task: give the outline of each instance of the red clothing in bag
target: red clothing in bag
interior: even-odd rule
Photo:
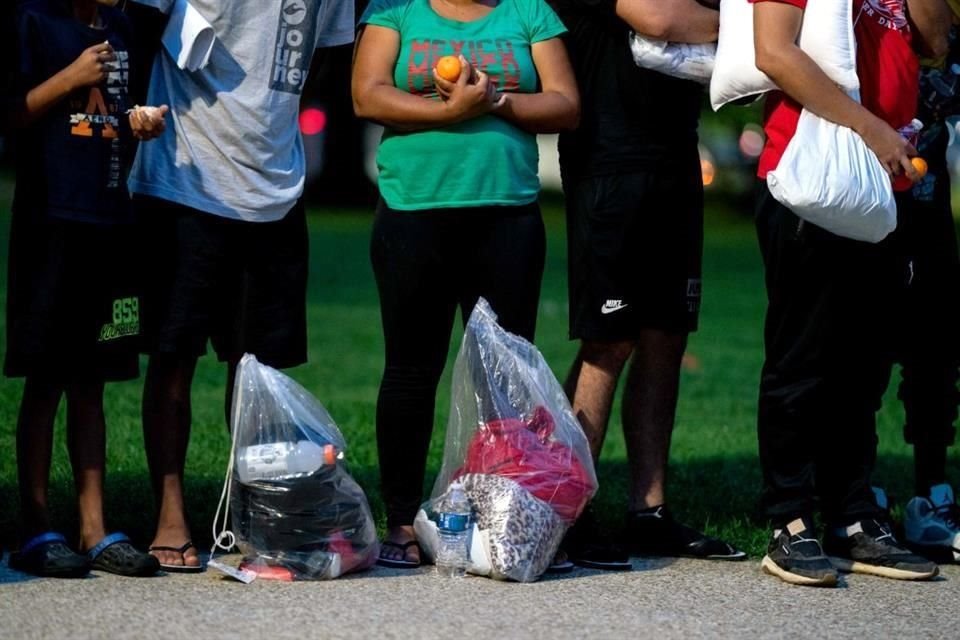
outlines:
[[[563,520],[573,524],[595,489],[589,473],[571,448],[564,444],[550,439],[555,427],[553,416],[543,407],[538,407],[529,423],[516,419],[495,420],[481,425],[468,445],[464,465],[454,474],[455,478],[468,473],[494,474],[513,480],[539,499],[550,505]]]

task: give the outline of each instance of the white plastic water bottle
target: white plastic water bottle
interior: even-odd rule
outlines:
[[[469,562],[468,541],[471,522],[471,506],[461,483],[453,482],[439,507],[438,518],[438,533],[439,543],[435,563],[439,574],[446,577],[464,577]]]
[[[236,466],[240,481],[246,483],[261,480],[287,480],[308,475],[316,471],[325,464],[334,464],[338,456],[333,445],[319,445],[309,440],[301,440],[297,442],[281,442],[243,447],[237,453]]]

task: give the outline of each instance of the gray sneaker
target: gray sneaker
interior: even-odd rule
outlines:
[[[762,570],[788,583],[797,585],[833,587],[837,585],[838,573],[825,554],[810,524],[805,519],[796,519],[781,529],[774,530],[767,552],[761,563]]]
[[[923,580],[935,577],[940,571],[935,563],[912,553],[898,543],[888,525],[870,519],[863,520],[841,530],[837,530],[825,536],[825,548],[831,562],[839,571],[860,573],[901,580]]]

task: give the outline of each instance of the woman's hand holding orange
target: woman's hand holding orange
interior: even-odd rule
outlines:
[[[434,82],[439,95],[445,100],[445,105],[449,111],[453,123],[473,118],[488,113],[502,104],[504,97],[498,93],[495,85],[491,82],[487,74],[474,68],[464,57],[460,56],[461,67],[459,76],[454,83],[440,76],[434,68],[433,74]]]

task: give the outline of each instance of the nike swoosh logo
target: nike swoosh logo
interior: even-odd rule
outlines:
[[[627,307],[627,304],[617,304],[613,305],[605,304],[601,307],[601,313],[605,315],[618,311]]]

